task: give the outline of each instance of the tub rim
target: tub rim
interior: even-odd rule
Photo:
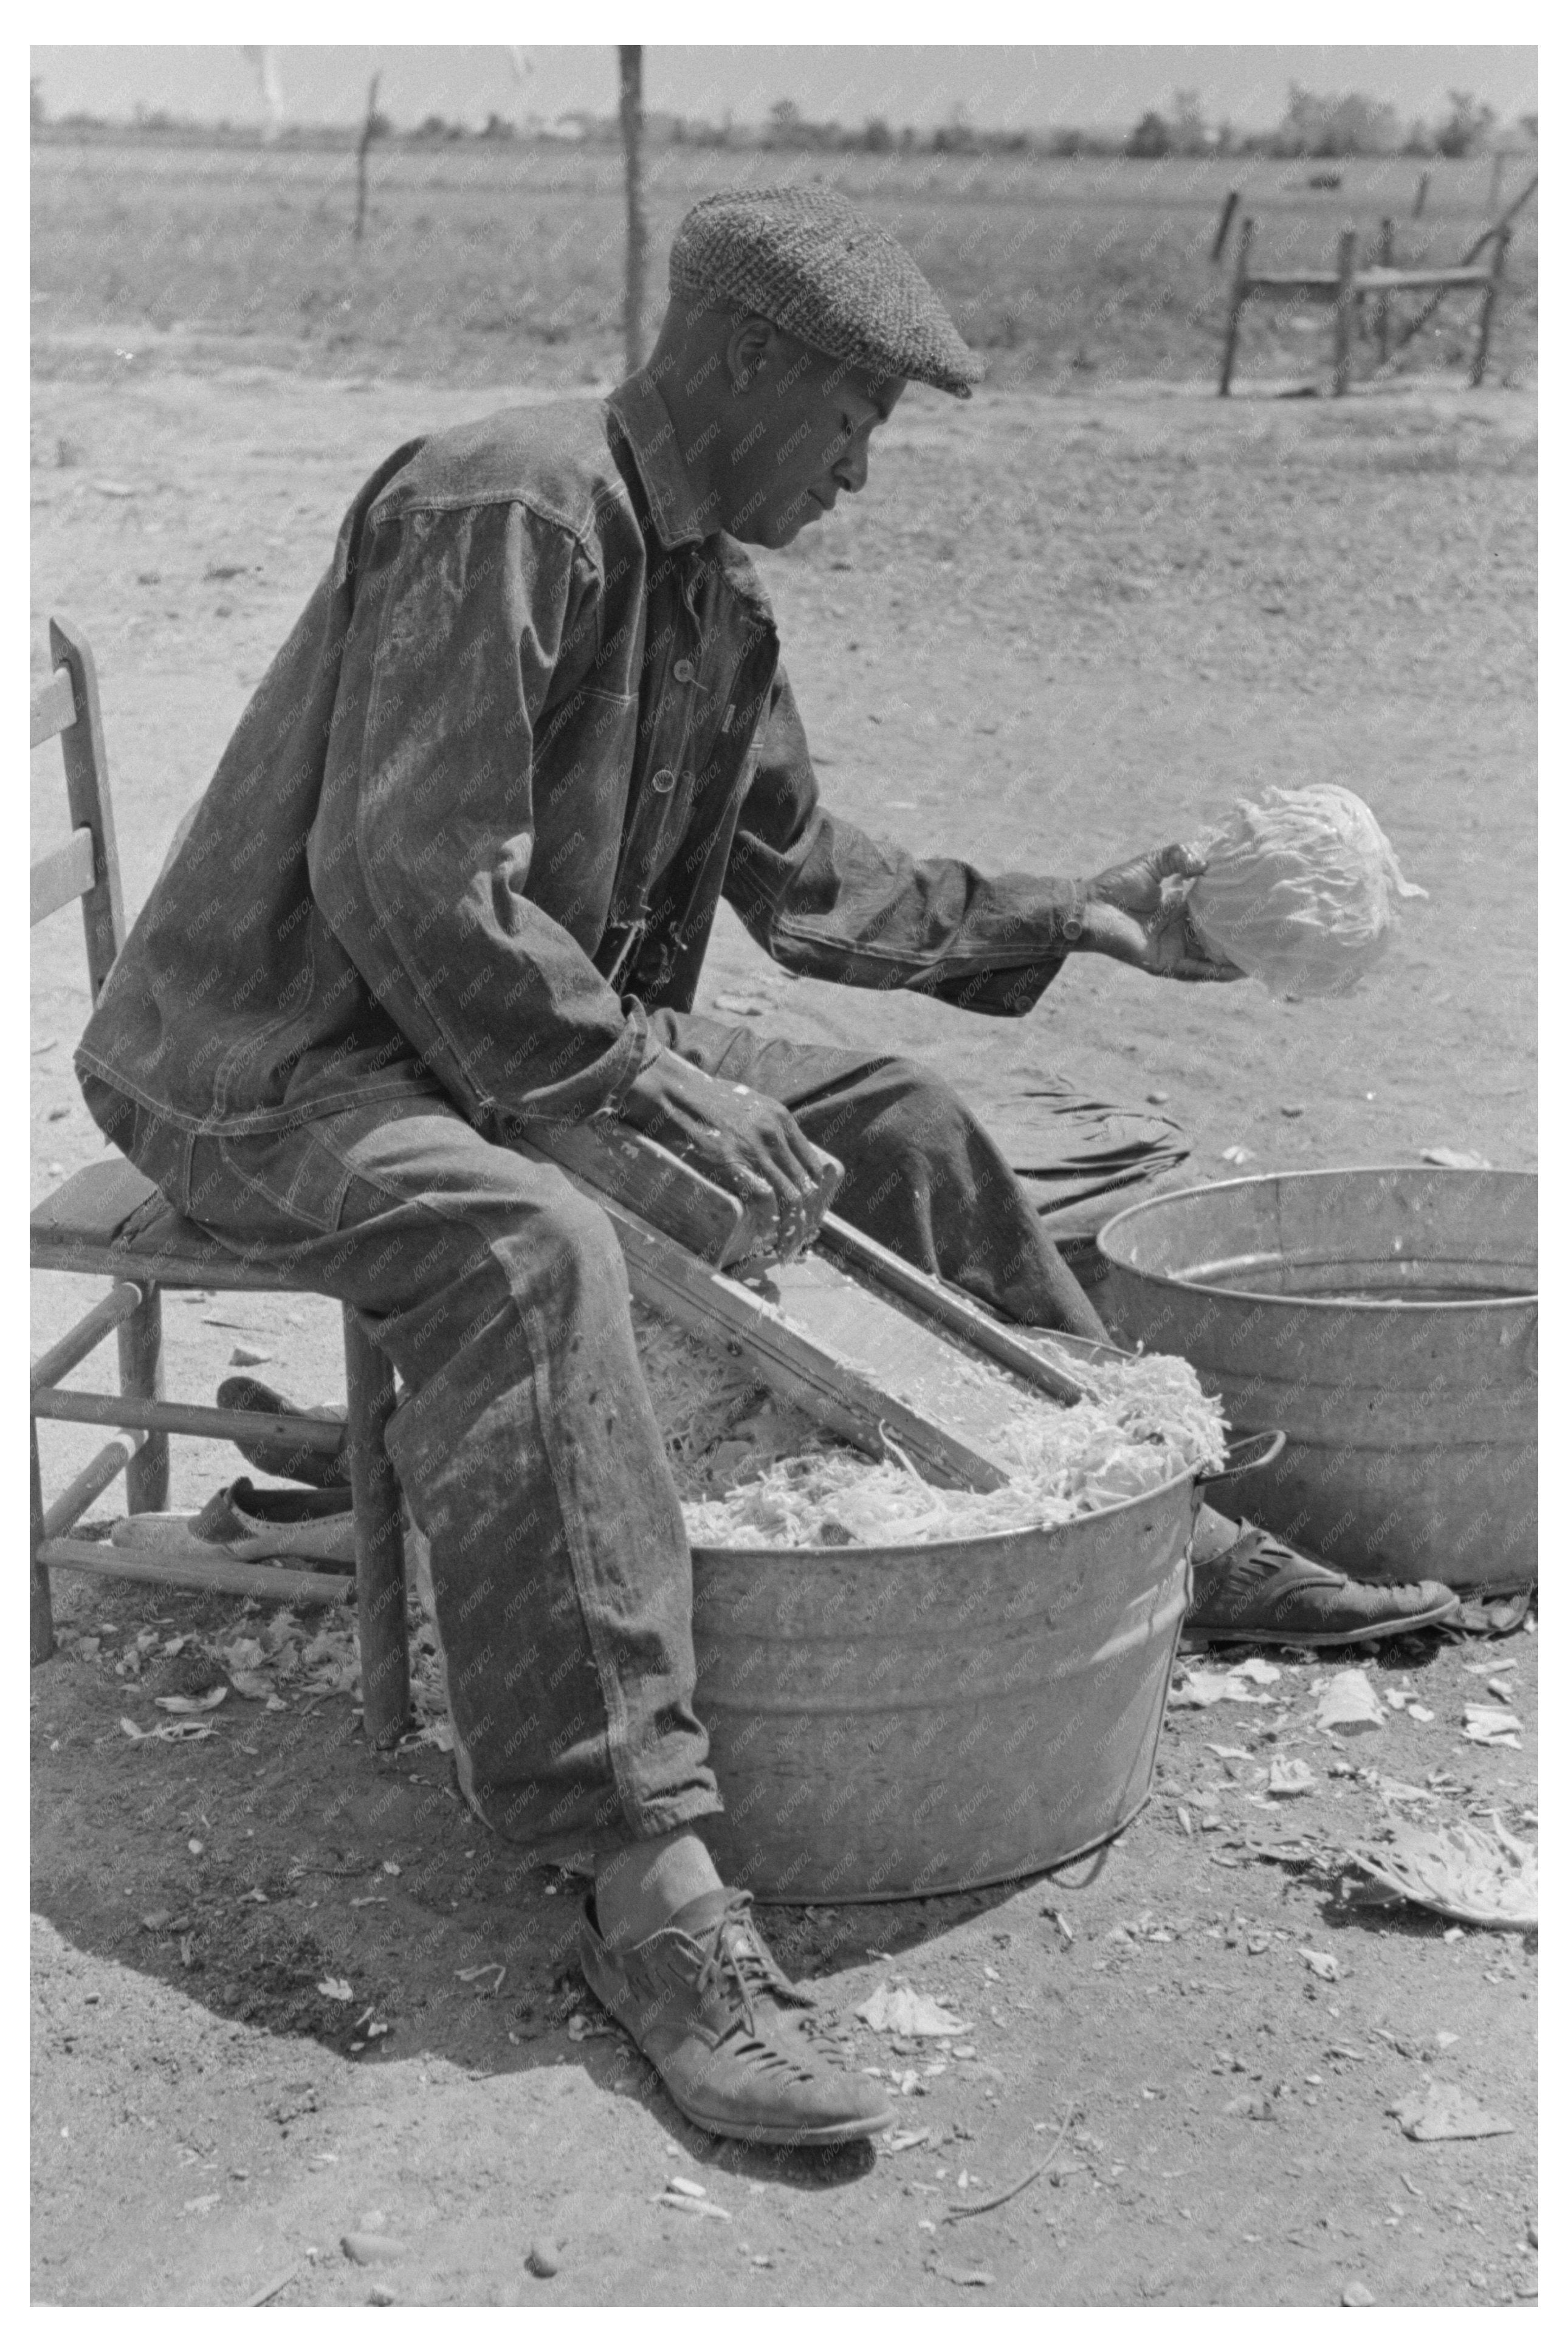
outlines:
[[[1155,1271],[1131,1263],[1110,1244],[1117,1229],[1167,1203],[1266,1184],[1340,1176],[1420,1175],[1438,1179],[1500,1176],[1526,1180],[1539,1185],[1539,1171],[1523,1169],[1462,1170],[1436,1167],[1416,1161],[1271,1171],[1163,1192],[1117,1212],[1096,1234],[1096,1246],[1118,1272],[1150,1285],[1195,1297],[1335,1313],[1373,1314],[1421,1312],[1446,1315],[1480,1313],[1500,1307],[1539,1307],[1539,1289],[1527,1292],[1500,1292],[1461,1300],[1361,1300],[1274,1292],[1260,1292],[1194,1280],[1182,1275]]]

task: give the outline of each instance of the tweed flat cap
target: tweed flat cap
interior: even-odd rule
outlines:
[[[720,191],[689,211],[679,229],[668,258],[671,289],[745,309],[824,353],[879,374],[918,380],[963,398],[984,373],[983,364],[963,341],[936,292],[903,247],[837,193],[819,186]]]

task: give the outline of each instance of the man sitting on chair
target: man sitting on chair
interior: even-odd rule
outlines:
[[[689,1549],[633,1338],[625,1267],[609,1221],[551,1162],[508,1147],[531,1129],[612,1113],[689,1154],[733,1191],[773,1194],[786,1247],[805,1231],[824,1150],[845,1163],[840,1213],[1005,1319],[1101,1333],[1052,1238],[1086,1247],[1111,1206],[1184,1156],[1173,1129],[1058,1090],[1042,1097],[1027,1181],[952,1091],[907,1060],[768,1039],[690,1011],[719,898],[786,970],[868,988],[909,987],[981,1013],[1023,1016],[1073,954],[1100,953],[1171,980],[1223,981],[1162,886],[1200,862],[1173,845],[1079,882],[914,860],[823,806],[765,595],[740,542],[778,549],[866,481],[870,441],[911,379],[964,396],[981,370],[910,257],[837,195],[810,189],[716,194],[687,215],[670,254],[671,301],[650,362],[608,399],[510,411],[395,450],[352,503],[326,574],[263,681],[102,992],[77,1060],[93,1117],[181,1211],[254,1263],[277,1264],[357,1309],[406,1385],[386,1444],[428,1548],[462,1790],[488,1822],[538,1858],[591,1859],[595,1885],[580,1937],[584,1972],[699,2125],[752,2139],[829,2143],[885,2123],[881,2094],[824,2058],[794,2022],[803,2007],[701,1841],[721,1803],[695,1709]],[[1348,1638],[1428,1622],[1454,1604],[1441,1585],[1373,1591],[1208,1511],[1195,1544],[1196,1622],[1247,1639]]]

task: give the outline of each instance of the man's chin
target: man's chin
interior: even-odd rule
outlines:
[[[773,551],[788,546],[797,538],[807,521],[816,519],[814,509],[811,515],[770,516],[759,518],[744,526],[733,534],[744,543]]]
[[[785,515],[773,519],[773,527],[777,534],[772,544],[783,546],[791,542],[808,526],[820,523],[826,510],[818,501],[808,498],[798,509],[793,509]]]
[[[760,513],[729,527],[731,534],[746,544],[775,550],[790,545],[807,525],[820,522],[826,510],[819,501],[808,496],[799,504],[784,510]]]

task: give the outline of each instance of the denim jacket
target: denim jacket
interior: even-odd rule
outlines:
[[[658,387],[639,373],[600,408],[575,402],[508,412],[399,448],[367,482],[345,515],[331,566],[253,697],[182,842],[135,924],[82,1037],[77,1068],[186,1132],[264,1133],[418,1083],[437,1085],[483,1132],[515,1119],[581,1119],[616,1106],[655,1046],[644,1007],[690,1008],[721,894],[769,955],[792,971],[867,986],[914,988],[988,1013],[1023,1013],[1059,970],[1066,885],[1016,875],[989,880],[957,860],[916,861],[823,809],[766,596],[741,545],[704,525]]]

